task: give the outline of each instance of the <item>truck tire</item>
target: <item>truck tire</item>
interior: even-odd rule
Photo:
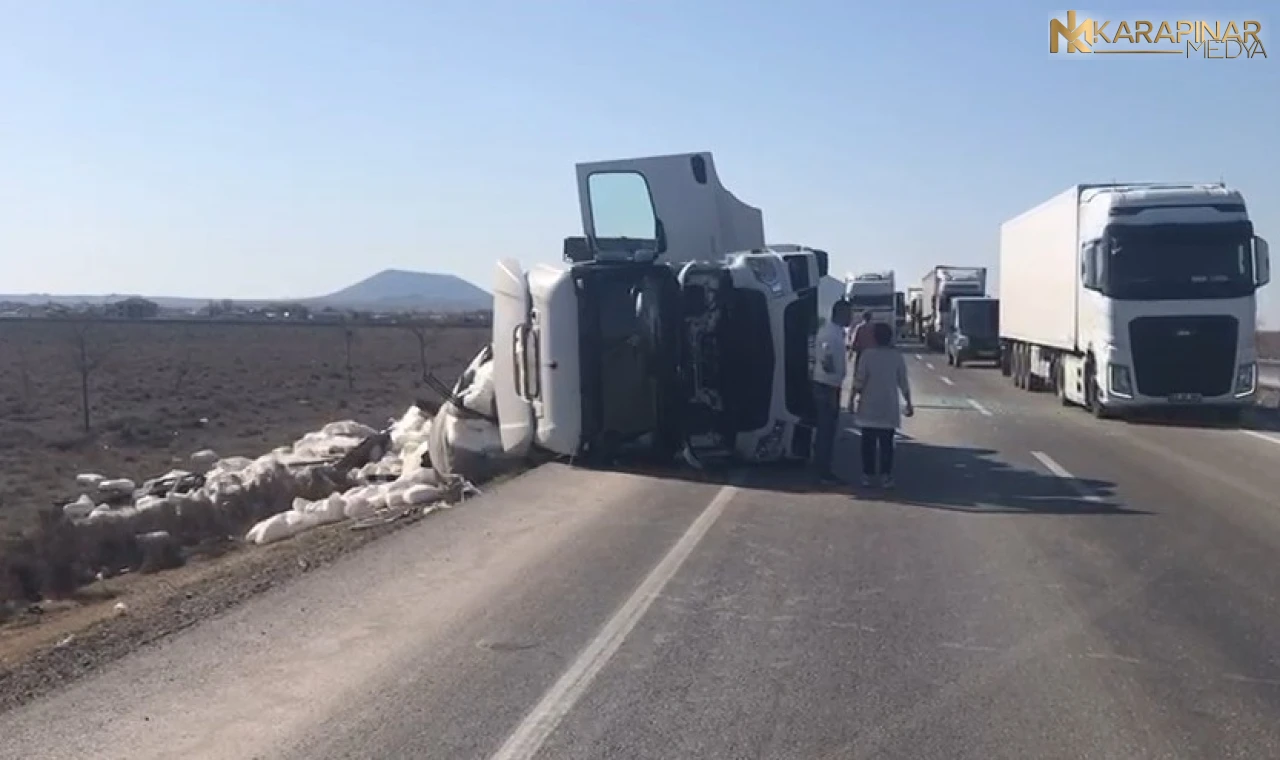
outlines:
[[[1018,370],[1019,386],[1022,390],[1030,392],[1032,390],[1030,379],[1029,352],[1027,344],[1019,344],[1017,356],[1018,358]]]

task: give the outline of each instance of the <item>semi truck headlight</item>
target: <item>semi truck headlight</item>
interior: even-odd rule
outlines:
[[[1257,373],[1257,369],[1256,364],[1251,362],[1239,365],[1237,372],[1235,383],[1235,395],[1239,397],[1250,395],[1256,391]]]
[[[754,277],[774,295],[783,295],[783,287],[779,270],[776,260],[765,256],[747,258],[747,263]]]
[[[1132,376],[1128,366],[1116,364],[1111,364],[1109,367],[1109,389],[1111,394],[1118,397],[1131,398],[1133,394]]]

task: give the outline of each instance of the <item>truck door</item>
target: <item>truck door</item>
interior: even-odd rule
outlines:
[[[576,166],[580,210],[584,233],[589,237],[602,235],[599,200],[592,209],[592,176],[602,174],[637,174],[644,179],[656,217],[663,225],[667,243],[665,259],[672,262],[717,259],[728,253],[765,247],[761,210],[742,202],[721,185],[710,153],[691,153],[583,163]]]

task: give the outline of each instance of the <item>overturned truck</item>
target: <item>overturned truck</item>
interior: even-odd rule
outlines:
[[[720,184],[709,152],[581,164],[576,169],[584,237],[566,239],[563,265],[537,265],[526,273],[514,259],[497,263],[494,286],[494,387],[502,444],[507,453],[522,454],[534,447],[587,463],[606,463],[627,452],[664,460],[681,456],[695,464],[708,455],[768,462],[808,457],[815,413],[810,386],[811,349],[818,322],[818,286],[828,267],[826,253],[797,245],[765,245],[761,211],[740,201]]]

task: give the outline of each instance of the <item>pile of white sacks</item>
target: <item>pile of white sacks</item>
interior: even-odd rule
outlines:
[[[350,420],[330,423],[293,443],[254,459],[239,457],[220,458],[212,451],[192,454],[193,468],[204,476],[178,469],[139,487],[132,481],[85,473],[76,478],[84,493],[63,510],[77,524],[109,524],[136,534],[190,524],[242,524],[257,520],[244,538],[258,545],[273,543],[315,527],[344,521],[389,520],[412,511],[451,505],[477,492],[473,485],[519,465],[504,455],[498,433],[493,394],[491,352],[486,348],[472,361],[453,391],[460,404],[445,403],[434,418],[413,405],[384,432]],[[365,465],[338,473],[333,465],[369,439],[377,439]]]

